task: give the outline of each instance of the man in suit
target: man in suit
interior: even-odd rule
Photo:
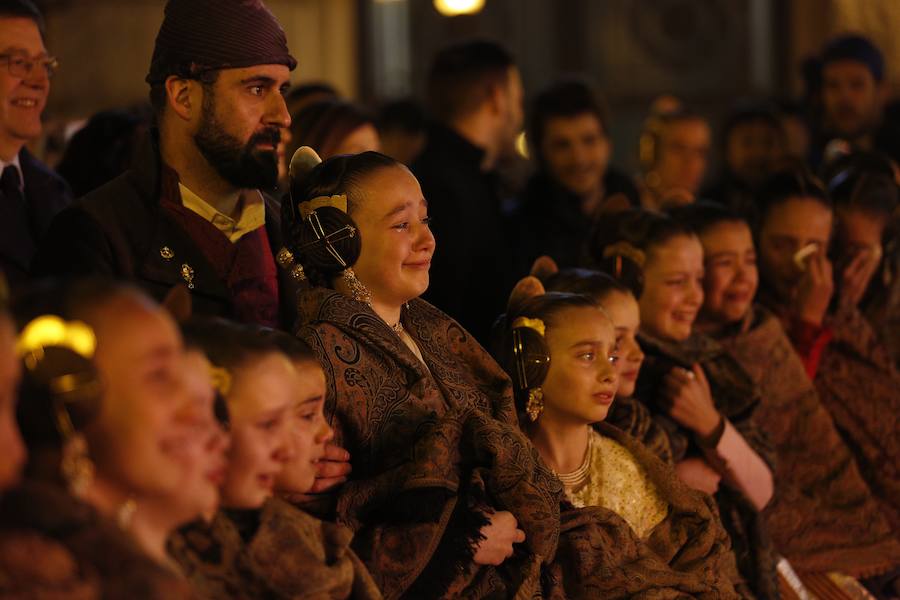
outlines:
[[[497,171],[498,162],[512,154],[523,122],[523,89],[520,75],[512,57],[501,45],[485,40],[468,40],[447,46],[436,55],[428,75],[427,90],[429,112],[435,121],[429,128],[426,146],[410,167],[420,183],[434,221],[432,228],[437,243],[431,270],[431,282],[425,298],[458,321],[486,346],[493,321],[503,310],[514,283],[523,274],[516,270],[510,218],[504,213]]]
[[[55,215],[71,201],[71,195],[66,184],[26,150],[25,144],[42,134],[41,114],[46,104],[50,86],[50,79],[56,66],[56,60],[48,55],[44,42],[44,24],[41,12],[28,0],[1,0],[0,5],[0,174],[0,268],[5,274],[14,290],[28,279],[28,273],[36,247]]]
[[[283,96],[297,62],[288,51],[284,30],[260,0],[169,0],[157,39],[147,79],[157,124],[131,170],[75,203],[55,219],[34,263],[37,274],[94,275],[133,280],[159,300],[175,285],[182,284],[190,290],[194,312],[275,327],[291,327],[296,308],[289,276],[276,268],[276,257],[281,246],[278,203],[262,193],[273,190],[277,180],[277,148],[283,131],[291,124]]]

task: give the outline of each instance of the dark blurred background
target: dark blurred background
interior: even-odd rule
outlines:
[[[481,0],[482,7],[473,15],[443,16],[435,4],[467,4],[467,0],[272,0],[266,2],[284,25],[292,52],[300,60],[293,82],[327,81],[343,95],[373,105],[396,97],[421,94],[424,75],[434,51],[451,40],[482,35],[502,41],[516,55],[524,79],[527,97],[562,73],[581,72],[596,81],[611,109],[615,162],[630,169],[636,164],[638,130],[652,100],[662,93],[672,93],[712,120],[714,131],[726,112],[741,98],[800,99],[804,92],[802,61],[819,52],[825,40],[836,33],[852,31],[865,33],[882,48],[886,58],[888,83],[896,93],[900,68],[900,44],[894,34],[900,24],[900,3],[896,0]],[[45,0],[38,2],[48,19],[48,49],[58,57],[62,66],[53,82],[46,118],[48,135],[64,136],[98,110],[131,105],[146,100],[147,87],[144,82],[155,34],[162,19],[164,0]]]

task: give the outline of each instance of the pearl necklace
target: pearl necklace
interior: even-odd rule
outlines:
[[[589,433],[588,446],[583,463],[575,470],[569,473],[556,473],[557,476],[567,490],[576,490],[583,486],[590,478],[590,472],[591,460],[594,442],[593,441],[593,435]]]

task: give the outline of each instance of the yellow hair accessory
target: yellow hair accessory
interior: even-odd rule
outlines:
[[[524,317],[517,317],[512,324],[512,329],[523,328],[528,328],[533,330],[543,337],[546,329],[544,322],[540,319]]]
[[[639,267],[643,268],[646,261],[646,256],[644,252],[627,241],[620,241],[606,247],[603,252],[603,257],[606,258],[623,256],[635,262]]]
[[[221,396],[227,396],[231,390],[232,380],[230,373],[225,368],[214,366],[210,366],[210,374],[214,388]]]
[[[55,315],[43,315],[29,322],[17,339],[16,350],[19,356],[26,359],[26,365],[32,368],[43,355],[43,349],[50,347],[62,347],[67,348],[89,360],[93,358],[96,346],[96,338],[92,329],[84,323],[79,321],[68,322]]]
[[[306,219],[315,210],[319,208],[326,207],[336,208],[347,214],[348,206],[347,195],[343,195],[323,196],[318,197],[299,203],[299,210],[302,218]]]

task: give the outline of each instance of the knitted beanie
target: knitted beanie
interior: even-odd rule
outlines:
[[[274,16],[261,0],[169,0],[166,6],[164,19],[157,36],[149,72],[145,80],[151,85],[163,82],[170,75],[194,77],[203,71],[228,68],[240,68],[264,64],[282,64],[293,70],[298,63],[289,52],[284,31]]]

